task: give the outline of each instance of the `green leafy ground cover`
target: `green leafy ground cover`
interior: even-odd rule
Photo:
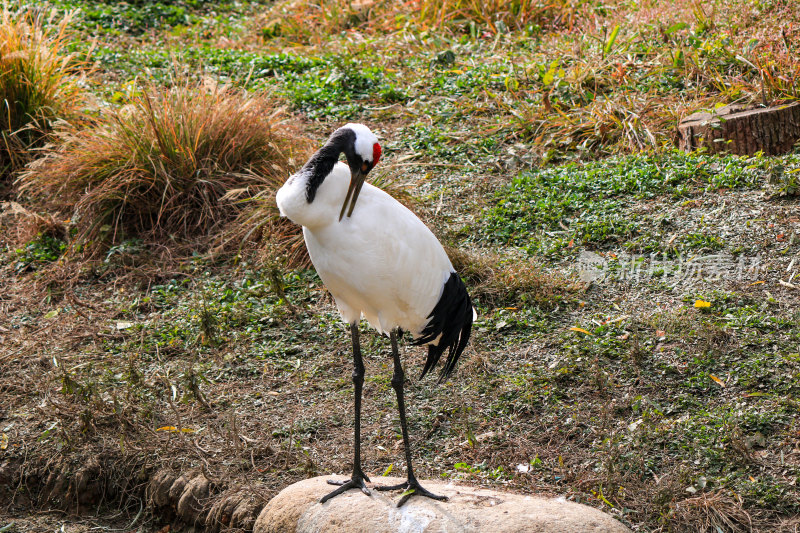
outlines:
[[[568,164],[520,173],[510,184],[496,193],[496,203],[484,214],[486,238],[491,241],[523,247],[530,252],[570,252],[564,245],[571,241],[594,247],[611,243],[638,252],[664,251],[669,247],[658,238],[667,235],[670,223],[665,218],[650,220],[637,218],[633,212],[638,202],[664,198],[680,204],[718,189],[760,189],[776,171],[798,172],[800,161],[796,155],[775,158],[726,156],[718,157],[676,151],[624,157],[614,157],[588,164]],[[689,234],[675,245],[687,249],[703,249],[718,250],[724,247],[717,235]]]
[[[670,149],[675,122],[684,113],[736,100],[756,102],[796,96],[796,13],[788,2],[730,2],[705,6],[689,2],[563,2],[562,17],[533,19],[521,28],[459,12],[445,25],[432,24],[419,13],[398,13],[384,20],[381,2],[371,12],[322,17],[325,9],[298,14],[285,4],[218,2],[137,3],[63,2],[53,4],[59,14],[77,7],[71,49],[95,68],[86,81],[99,106],[125,107],[147,79],[168,87],[188,75],[278,98],[317,143],[346,120],[363,120],[381,135],[387,156],[377,173],[410,195],[414,208],[449,246],[476,300],[479,315],[471,345],[456,375],[444,385],[415,380],[423,354],[405,345],[412,440],[420,474],[524,492],[560,495],[608,511],[636,531],[794,531],[800,511],[799,328],[797,153],[777,158],[681,154]],[[169,247],[129,238],[89,261],[69,258],[69,233],[25,233],[18,217],[4,212],[0,229],[0,398],[2,526],[12,520],[34,528],[81,527],[81,517],[35,516],[53,471],[68,483],[91,456],[104,458],[102,516],[151,532],[164,526],[157,514],[137,515],[142,497],[140,474],[167,465],[178,470],[202,466],[223,487],[254,484],[265,499],[304,476],[348,471],[352,436],[349,339],[314,271],[288,267],[266,247],[165,261]],[[403,471],[386,341],[363,334],[367,370],[363,438],[367,472]]]

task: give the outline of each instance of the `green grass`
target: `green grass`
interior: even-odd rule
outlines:
[[[472,294],[479,316],[456,376],[441,385],[416,379],[423,353],[403,343],[410,425],[418,475],[446,477],[528,493],[547,492],[596,506],[641,531],[775,531],[800,512],[796,459],[800,357],[796,290],[776,282],[789,279],[798,244],[795,229],[798,156],[744,158],[673,152],[672,137],[676,122],[690,112],[736,101],[750,104],[797,97],[797,13],[785,2],[720,1],[711,7],[693,2],[455,2],[377,3],[365,12],[342,0],[325,0],[326,11],[304,2],[113,2],[58,0],[59,12],[81,7],[69,27],[77,32],[61,49],[96,66],[83,87],[101,102],[93,123],[46,152],[36,179],[49,181],[40,196],[66,202],[58,212],[23,195],[15,198],[27,209],[0,213],[0,274],[4,282],[0,389],[9,461],[46,470],[56,458],[115,457],[183,470],[200,466],[222,489],[256,483],[269,496],[299,478],[345,468],[351,458],[352,366],[348,334],[319,278],[305,267],[296,227],[272,221],[273,192],[266,189],[245,204],[220,204],[221,193],[238,183],[236,157],[263,149],[224,151],[215,141],[194,152],[183,139],[218,131],[180,105],[171,113],[145,110],[147,96],[162,95],[191,78],[186,99],[219,108],[204,90],[224,84],[245,108],[265,96],[296,134],[274,179],[278,182],[303,163],[307,137],[315,146],[345,120],[363,121],[380,133],[386,156],[380,167],[443,241]],[[403,469],[387,341],[364,327],[362,343],[367,371],[362,432],[365,467],[371,472]],[[720,257],[735,268],[759,259],[763,268],[738,280],[678,279],[675,268],[694,257]],[[239,231],[235,253],[205,254],[186,226],[213,239],[222,227]],[[589,249],[606,262],[608,278],[586,283],[575,279],[575,258]],[[66,236],[89,235],[105,245],[94,257],[65,254]],[[193,202],[196,170],[212,186],[209,202]],[[634,278],[632,266],[648,267],[651,253],[665,260],[648,277]],[[110,195],[114,164],[131,190]],[[77,153],[96,164],[47,166]],[[127,526],[141,508],[135,495],[120,527]],[[85,202],[102,197],[110,201],[93,212]],[[191,428],[191,440],[161,427]],[[161,211],[168,182],[176,200]],[[142,529],[161,527],[143,512]]]
[[[775,31],[756,40],[744,29],[756,23],[768,26],[773,18],[788,21],[780,3],[760,4],[758,17],[752,21],[740,0],[728,0],[718,10],[680,4],[664,13],[665,21],[629,23],[648,6],[627,3],[611,9],[595,2],[567,1],[554,3],[522,2],[514,5],[428,2],[399,6],[384,1],[363,9],[338,1],[327,1],[324,10],[303,3],[201,2],[107,4],[103,2],[56,2],[63,9],[84,6],[79,18],[83,32],[105,27],[109,33],[94,51],[106,72],[125,72],[125,78],[140,75],[143,65],[165,81],[177,66],[189,63],[192,72],[216,71],[214,56],[272,55],[288,49],[332,63],[306,76],[286,75],[258,82],[259,67],[254,70],[254,87],[276,84],[288,99],[315,118],[341,119],[378,117],[381,112],[347,104],[350,99],[380,108],[393,103],[419,102],[451,127],[466,118],[479,122],[481,130],[501,130],[506,138],[531,143],[536,158],[583,159],[669,146],[675,122],[688,111],[734,101],[762,102],[764,90],[769,101],[796,98],[797,67],[790,39]],[[220,75],[240,83],[249,78],[247,64]],[[122,32],[137,45],[119,47],[113,32]],[[86,41],[75,44],[83,52],[96,45]],[[585,25],[598,16],[602,23]],[[351,39],[354,30],[365,39]]]
[[[750,189],[762,187],[772,167],[785,164],[795,169],[800,162],[796,155],[780,159],[727,156],[720,158],[703,155],[673,152],[663,154],[620,157],[584,164],[571,163],[522,173],[497,192],[493,204],[483,214],[485,238],[491,241],[521,247],[531,253],[557,254],[570,252],[577,245],[596,247],[635,242],[637,238],[649,229],[641,216],[631,215],[631,208],[636,202],[664,198],[674,202],[720,188]],[[685,236],[682,242],[686,249],[720,250],[725,244],[716,236],[697,233]]]
[[[56,261],[62,256],[67,247],[67,243],[61,239],[47,234],[39,233],[35,239],[27,243],[22,247],[16,249],[17,261],[15,269],[18,272],[35,268],[38,266]]]
[[[199,24],[218,14],[247,12],[251,5],[260,2],[242,1],[182,0],[171,2],[152,2],[137,0],[119,3],[101,0],[50,0],[50,4],[62,11],[78,10],[78,16],[75,25],[85,31],[95,32],[99,30],[109,35],[114,35],[122,33],[138,36],[148,31],[159,30],[169,30],[179,27]]]
[[[287,99],[295,109],[304,111],[311,117],[344,119],[362,116],[365,103],[378,106],[405,102],[408,98],[401,86],[400,80],[382,67],[370,65],[370,57],[356,58],[335,54],[316,56],[301,56],[283,53],[270,54],[234,49],[221,49],[205,45],[178,48],[145,48],[122,53],[114,47],[100,47],[91,54],[104,68],[127,77],[139,76],[143,69],[152,81],[170,84],[183,65],[191,66],[196,71],[249,90],[260,92],[266,91]],[[126,101],[126,88],[121,87],[115,91],[106,89],[106,98],[121,103]]]

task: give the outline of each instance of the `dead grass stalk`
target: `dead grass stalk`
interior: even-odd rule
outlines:
[[[27,10],[11,11],[5,4],[0,20],[0,103],[2,107],[0,114],[0,133],[2,140],[0,147],[0,180],[6,180],[12,172],[20,169],[33,158],[32,150],[44,144],[47,135],[59,120],[77,118],[82,104],[82,92],[76,80],[81,70],[73,55],[63,53],[67,42],[67,30],[72,14],[65,15],[54,31],[48,29],[43,16]]]
[[[62,133],[62,143],[28,168],[19,178],[20,191],[43,207],[71,218],[80,244],[117,243],[132,237],[177,239],[182,240],[219,234],[223,226],[242,212],[247,201],[259,195],[271,196],[296,164],[294,157],[305,146],[299,133],[287,123],[282,110],[266,99],[249,97],[244,93],[216,87],[204,87],[183,83],[171,89],[148,86],[125,107],[105,116],[92,128]]]

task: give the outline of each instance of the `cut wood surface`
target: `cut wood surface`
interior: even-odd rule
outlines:
[[[761,150],[768,155],[777,155],[789,152],[800,137],[800,101],[788,104],[770,107],[747,108],[741,105],[728,105],[709,112],[702,112],[693,114],[681,121],[678,127],[678,144],[680,149],[687,151],[705,148],[712,153],[728,152],[740,155],[752,155]]]

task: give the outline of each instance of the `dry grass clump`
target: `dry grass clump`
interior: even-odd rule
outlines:
[[[560,154],[572,151],[606,155],[621,153],[635,153],[655,149],[672,143],[672,126],[676,121],[678,112],[668,100],[641,96],[621,94],[571,107],[561,104],[549,108],[543,105],[522,103],[518,112],[513,118],[516,124],[516,135],[522,140],[532,142],[538,151]]]
[[[385,30],[389,29],[387,16],[394,8],[387,9],[391,2],[377,2],[369,0],[353,2],[341,0],[320,0],[316,2],[303,2],[295,0],[285,0],[274,3],[258,23],[262,37],[267,38],[281,37],[296,42],[323,44],[325,37],[353,28],[363,28],[367,26],[377,29]]]
[[[316,2],[300,2],[296,0],[287,0],[273,5],[260,27],[264,38],[284,37],[294,41],[320,44],[326,36],[350,29],[371,33],[380,32],[388,33],[409,28],[420,31],[433,30],[457,33],[488,31],[492,33],[502,32],[508,29],[523,29],[531,25],[546,26],[564,25],[571,28],[578,10],[586,4],[586,0],[516,0],[511,2],[503,0],[415,0],[399,3],[386,0],[362,0],[354,2],[342,0],[320,0]]]
[[[7,179],[10,173],[19,169],[32,159],[30,150],[43,144],[46,136],[57,120],[77,117],[82,100],[80,88],[77,83],[75,76],[80,70],[72,55],[63,53],[70,16],[65,16],[55,31],[47,30],[42,16],[28,11],[12,12],[4,5],[0,22],[0,103],[2,107],[0,114],[0,133],[2,140],[0,147],[0,181]]]
[[[598,11],[594,17],[581,17],[574,32],[563,27],[543,35],[542,48],[548,51],[545,61],[526,65],[526,75],[509,84],[510,95],[495,94],[492,105],[510,112],[498,121],[498,128],[508,128],[509,116],[514,125],[511,129],[518,140],[530,142],[544,159],[569,153],[593,157],[655,149],[675,144],[675,125],[684,115],[697,110],[732,102],[754,105],[773,105],[796,99],[800,68],[797,51],[797,15],[779,2],[759,7],[758,16],[742,0],[729,0],[710,6],[691,0],[670,3],[662,17],[663,3],[645,3]]]
[[[565,278],[556,274],[543,271],[539,265],[529,260],[520,260],[504,262],[501,257],[495,254],[478,254],[450,247],[445,248],[456,270],[465,281],[473,298],[480,301],[484,307],[498,307],[508,305],[534,305],[550,308],[562,301],[567,294],[577,290],[577,286]]]
[[[506,29],[521,30],[531,25],[542,26],[566,25],[571,28],[576,14],[580,7],[587,3],[585,0],[516,0],[512,1],[502,0],[420,0],[413,3],[414,8],[412,16],[421,28],[443,29],[467,31],[474,31],[475,25],[479,25],[493,33],[502,32]]]
[[[79,242],[115,243],[130,237],[190,239],[210,235],[241,212],[243,202],[261,191],[272,194],[295,165],[292,155],[304,146],[297,133],[285,123],[282,111],[265,99],[247,97],[243,92],[183,84],[171,89],[148,87],[125,108],[109,114],[94,127],[65,135],[63,144],[29,167],[19,178],[20,192],[28,195],[46,208],[72,218]]]
[[[701,533],[715,533],[719,531],[753,531],[753,521],[742,505],[741,501],[725,494],[721,491],[703,493],[675,503],[672,510],[672,524],[680,531],[691,531]]]
[[[67,230],[64,223],[51,214],[40,214],[26,208],[17,202],[11,201],[0,203],[0,230],[6,243],[15,246],[31,241],[39,235],[46,235],[61,238],[67,237]]]

